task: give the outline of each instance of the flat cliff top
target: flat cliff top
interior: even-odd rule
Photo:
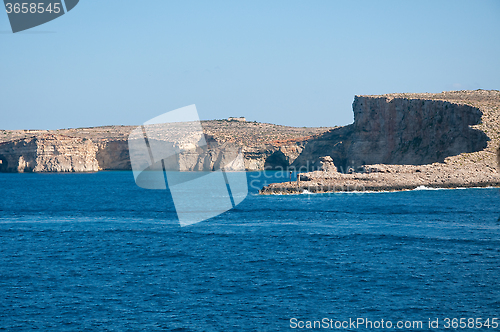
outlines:
[[[330,127],[311,128],[305,127],[292,127],[263,123],[243,121],[213,120],[202,121],[202,126],[205,134],[210,136],[218,142],[232,142],[247,146],[263,144],[270,144],[279,145],[282,143],[307,140],[311,137],[325,132],[334,128]],[[0,130],[0,143],[37,136],[51,134],[90,139],[94,142],[116,140],[127,140],[130,133],[137,126],[104,126],[98,127],[52,130]]]
[[[500,91],[496,90],[463,90],[459,91],[447,91],[440,93],[395,93],[379,95],[357,95],[356,97],[385,98],[389,99],[389,101],[396,98],[432,100],[440,100],[471,105],[471,106],[480,105],[484,106],[489,104],[498,106],[500,103]]]

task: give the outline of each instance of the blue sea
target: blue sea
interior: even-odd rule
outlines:
[[[136,186],[131,172],[101,172],[92,174],[0,174],[0,330],[11,331],[277,331],[314,330],[341,330],[345,331],[380,330],[395,331],[464,330],[488,319],[488,326],[480,330],[500,330],[500,189],[419,190],[393,193],[347,193],[258,196],[256,190],[267,182],[286,181],[279,172],[249,173],[250,195],[235,208],[216,217],[191,226],[180,227],[168,191],[142,189]],[[429,328],[429,321],[437,323],[436,328]],[[400,321],[404,329],[396,328]]]

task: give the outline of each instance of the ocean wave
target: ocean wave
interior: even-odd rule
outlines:
[[[438,187],[429,187],[422,185],[414,189],[413,190],[413,191],[426,190],[456,190],[475,189],[497,189],[497,187],[490,186],[484,187],[454,187],[450,188]]]
[[[392,193],[396,193],[414,191],[427,191],[450,190],[455,190],[478,189],[500,189],[497,187],[492,186],[484,187],[455,187],[451,188],[439,187],[430,187],[422,185],[412,189],[390,190],[375,190],[353,191],[338,191],[316,192],[312,192],[306,189],[301,192],[290,192],[280,191],[267,193],[265,194],[270,196],[295,195],[329,195],[336,194],[334,195],[346,194],[350,195],[355,194],[371,194]],[[260,196],[261,194],[257,193],[251,196]]]
[[[413,189],[414,191],[425,190],[437,190],[450,189],[452,188],[439,188],[429,187],[422,185],[420,186],[416,187],[418,188]]]

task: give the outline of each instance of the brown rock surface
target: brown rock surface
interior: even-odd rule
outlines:
[[[499,121],[500,117],[500,91],[448,91],[440,94],[394,94],[379,96],[356,96],[353,105],[355,121],[352,125],[336,128],[299,128],[252,122],[219,120],[201,121],[207,142],[213,153],[196,157],[185,155],[174,161],[173,168],[183,170],[208,170],[217,166],[222,152],[230,148],[243,150],[245,168],[249,170],[284,169],[290,166],[302,170],[321,169],[323,175],[335,172],[336,167],[341,173],[366,172],[364,165],[387,164],[416,165],[440,165],[443,169],[435,167],[436,172],[454,172],[459,169],[482,172],[492,172],[497,167],[496,152],[500,139]],[[0,171],[33,171],[37,172],[62,171],[130,170],[130,164],[127,139],[134,126],[107,126],[105,127],[67,129],[53,131],[35,130],[0,131]]]

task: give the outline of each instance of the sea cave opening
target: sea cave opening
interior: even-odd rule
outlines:
[[[289,163],[286,156],[280,151],[276,151],[267,158],[264,165],[264,169],[267,170],[284,170],[288,168],[289,167]]]

